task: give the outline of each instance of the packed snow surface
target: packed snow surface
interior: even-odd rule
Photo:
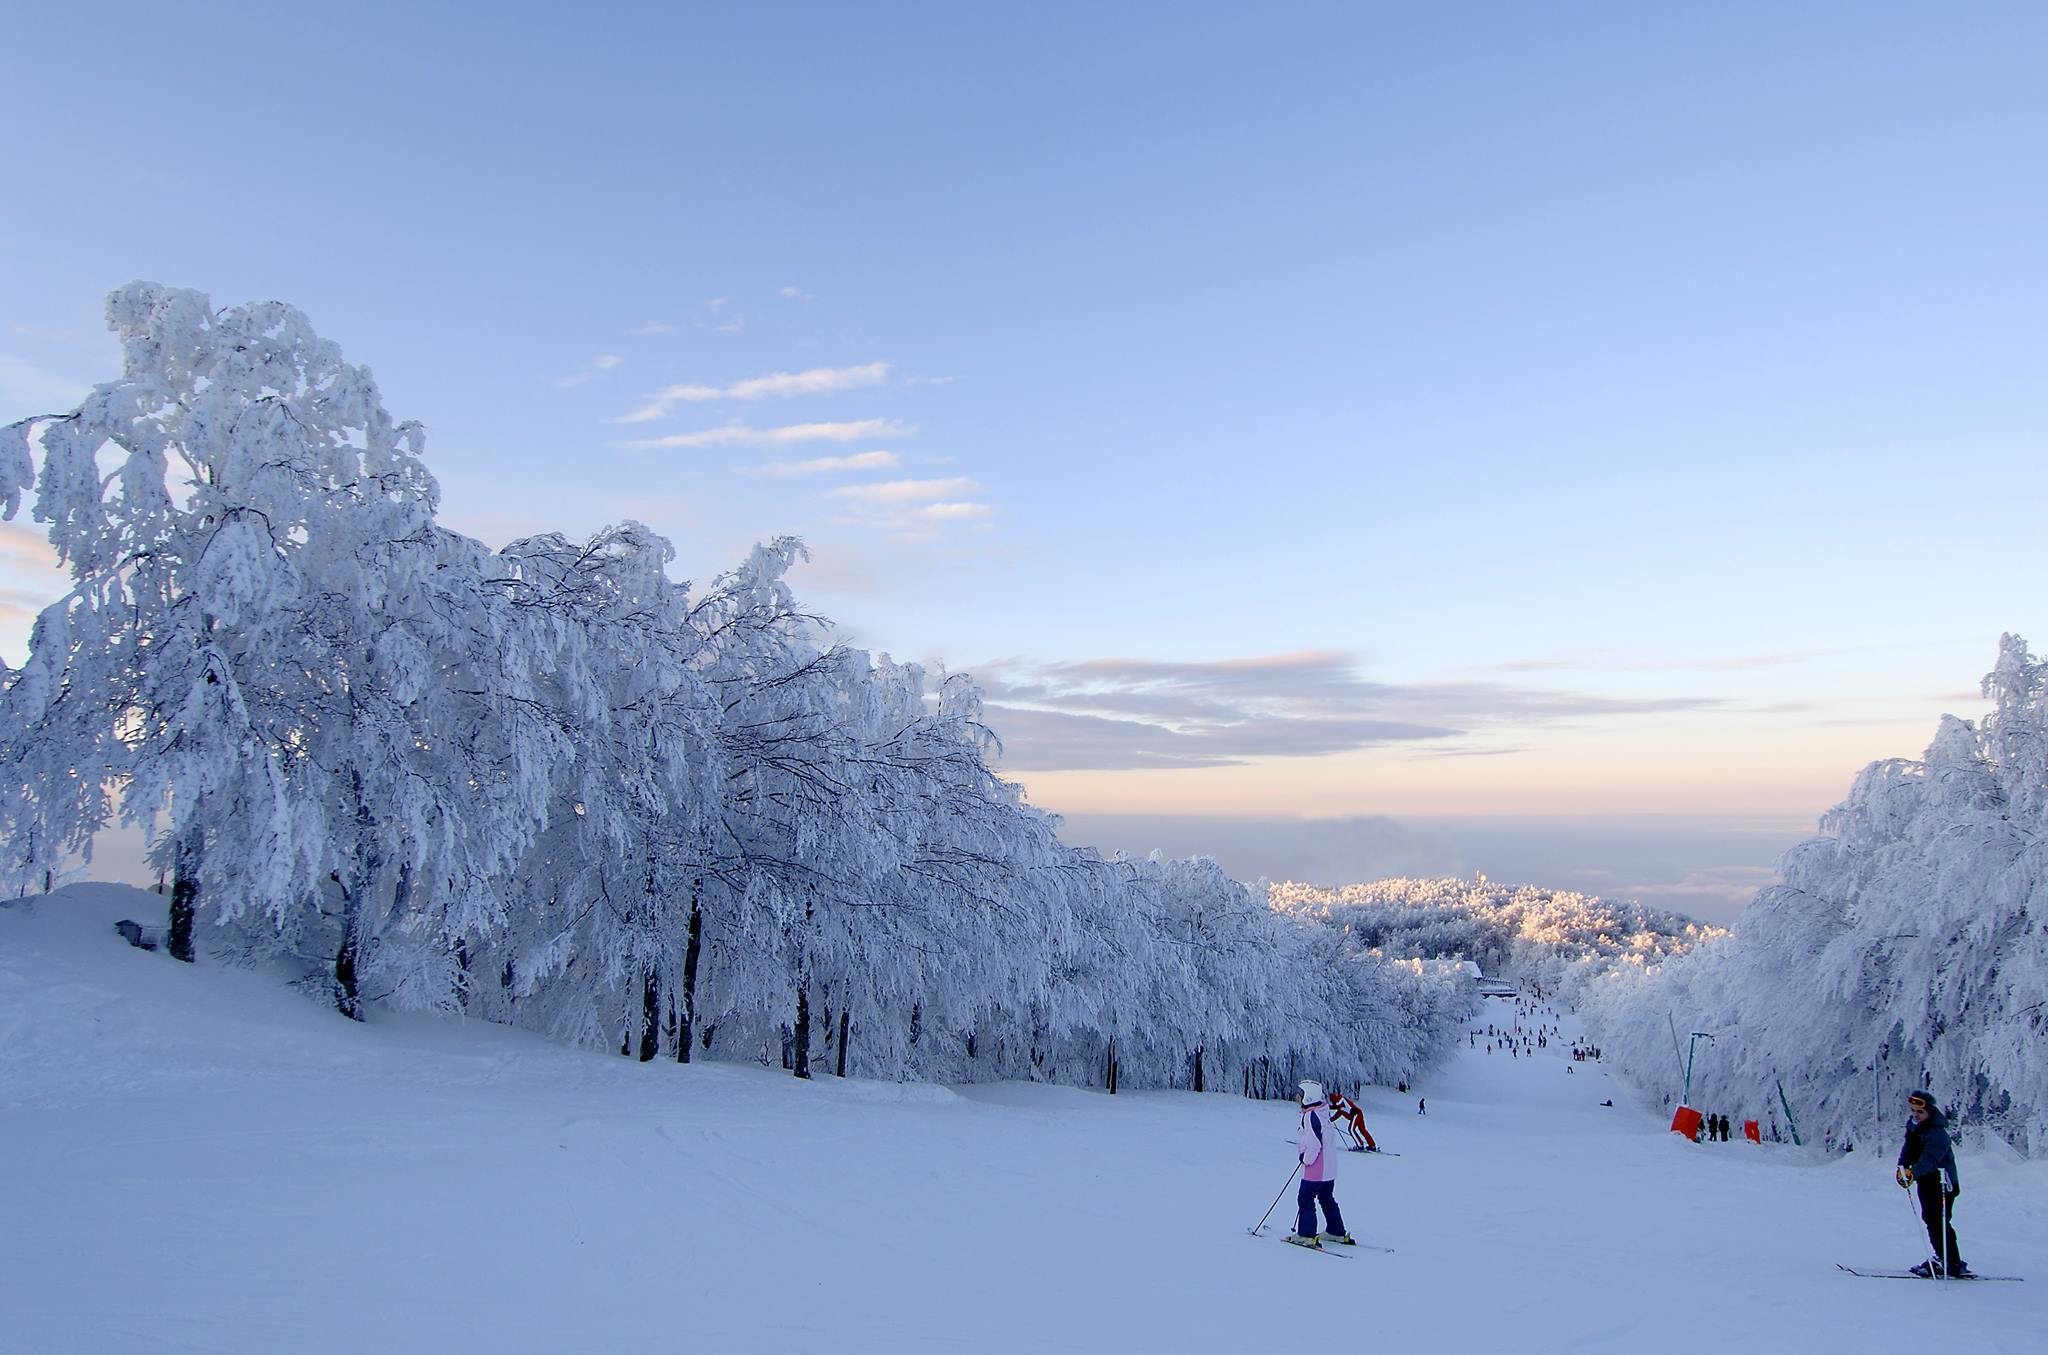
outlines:
[[[125,946],[110,927],[122,915],[156,922],[162,901],[114,886],[81,886],[0,908],[0,1154],[8,1177],[0,1253],[0,1348],[11,1352],[914,1351],[1208,1351],[1314,1341],[1398,1351],[2040,1350],[2048,1322],[2048,1165],[1968,1152],[1957,1227],[1972,1265],[2029,1282],[1973,1285],[1852,1279],[1833,1263],[1899,1267],[1920,1259],[1925,1240],[1884,1154],[1860,1153],[1822,1166],[1775,1146],[1687,1144],[1604,1070],[1552,1049],[1521,1059],[1471,1048],[1408,1095],[1370,1087],[1361,1096],[1384,1155],[1344,1157],[1336,1192],[1355,1235],[1399,1250],[1321,1258],[1284,1245],[1292,1186],[1262,1239],[1247,1235],[1293,1167],[1294,1107],[1217,1094],[1098,1092],[1018,1083],[948,1087],[792,1079],[778,1070],[628,1061],[569,1049],[502,1026],[418,1018],[350,1024],[263,974],[181,964]]]

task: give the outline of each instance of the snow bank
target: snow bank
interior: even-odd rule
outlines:
[[[635,1064],[489,1024],[420,1017],[351,1024],[262,974],[188,966],[128,948],[110,929],[142,896],[89,886],[0,911],[0,1152],[10,1167],[8,1228],[0,1234],[0,1346],[32,1352],[721,1351],[798,1345],[837,1352],[1219,1350],[1319,1337],[1413,1351],[1895,1350],[1945,1346],[2030,1352],[2048,1321],[2048,1181],[2039,1164],[1970,1160],[1959,1228],[1979,1268],[2033,1274],[2032,1283],[1968,1288],[1853,1280],[1831,1263],[1906,1264],[1920,1255],[1915,1225],[1884,1161],[1852,1159],[1794,1169],[1768,1149],[1686,1144],[1663,1132],[1620,1080],[1550,1053],[1512,1060],[1470,1049],[1411,1096],[1368,1087],[1361,1097],[1385,1156],[1344,1159],[1337,1193],[1358,1236],[1399,1250],[1331,1261],[1246,1235],[1291,1170],[1292,1108],[1225,1095],[1118,1094],[1011,1083],[945,1089],[817,1080],[731,1065]]]

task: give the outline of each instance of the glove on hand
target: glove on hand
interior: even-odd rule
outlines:
[[[1896,1169],[1895,1178],[1900,1188],[1910,1188],[1913,1184],[1915,1179],[1914,1174],[1910,1168],[1902,1166]]]

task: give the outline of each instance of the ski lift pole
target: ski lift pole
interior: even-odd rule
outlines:
[[[1804,1146],[1796,1127],[1796,1122],[1789,1107],[1789,1103],[1782,1085],[1782,1079],[1774,1079],[1781,1105],[1786,1116],[1789,1130],[1795,1146]]]
[[[1716,1038],[1709,1032],[1691,1032],[1691,1037],[1688,1043],[1685,1065],[1685,1085],[1683,1104],[1691,1105],[1690,1088],[1692,1077],[1693,1058],[1697,1040],[1705,1037],[1711,1042]]]

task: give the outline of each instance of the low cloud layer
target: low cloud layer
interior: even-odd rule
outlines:
[[[1721,703],[1704,697],[1629,699],[1494,683],[1387,684],[1366,680],[1349,653],[1319,651],[1203,663],[1114,658],[1060,663],[992,662],[973,671],[988,696],[990,723],[1005,740],[1004,766],[1012,770],[1094,770],[1227,765],[1261,757],[1317,756],[1395,743],[1427,744],[1494,728],[1709,708]],[[1511,749],[1497,748],[1452,751],[1500,753]]]

